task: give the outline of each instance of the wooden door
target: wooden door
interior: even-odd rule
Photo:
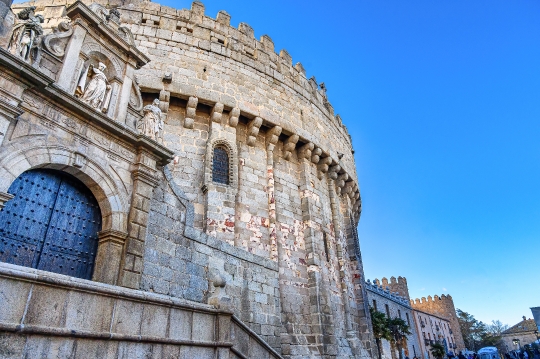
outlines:
[[[16,264],[86,279],[91,279],[97,246],[97,234],[101,229],[101,214],[97,201],[87,187],[74,177],[59,171],[39,169],[25,172],[15,180],[7,192],[16,196],[9,201],[0,213],[0,261]]]

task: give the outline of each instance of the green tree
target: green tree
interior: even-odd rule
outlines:
[[[442,359],[446,354],[443,344],[437,342],[433,344],[432,343],[430,350],[433,356],[438,359]]]
[[[485,326],[485,332],[479,334],[480,338],[479,347],[483,347],[490,346],[497,347],[498,350],[502,352],[506,351],[504,343],[502,339],[502,333],[508,329],[508,325],[504,324],[498,320],[494,320],[491,324]]]
[[[405,344],[406,346],[406,341],[407,337],[406,336],[411,334],[410,328],[404,320],[396,317],[392,319],[388,319],[388,326],[391,333],[393,343],[394,343],[398,350],[400,359],[403,359],[402,349]]]
[[[381,350],[381,340],[384,339],[390,341],[392,340],[392,334],[389,327],[388,319],[385,314],[380,312],[376,310],[372,307],[370,307],[370,311],[373,333],[377,346],[379,359],[383,358],[382,357]]]
[[[473,315],[470,314],[459,309],[457,309],[456,312],[459,324],[463,337],[466,348],[473,351],[479,349],[481,345],[482,337],[485,336],[486,328],[485,324],[480,321],[476,320]]]
[[[456,311],[460,328],[462,332],[465,345],[469,350],[475,351],[483,347],[490,346],[496,347],[501,351],[505,351],[505,347],[502,338],[502,332],[508,329],[508,325],[504,324],[498,320],[493,320],[492,323],[487,325],[482,322],[475,319],[474,316],[457,308]]]

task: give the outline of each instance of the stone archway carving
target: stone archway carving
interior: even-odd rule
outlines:
[[[124,243],[127,237],[127,220],[129,212],[129,194],[115,182],[114,178],[96,162],[82,154],[62,146],[39,146],[18,150],[0,160],[0,202],[4,203],[10,199],[7,191],[12,182],[25,171],[37,168],[48,168],[62,171],[70,174],[78,179],[87,186],[97,200],[101,210],[102,220],[102,230],[99,234],[99,241],[93,280],[116,285],[122,259]]]

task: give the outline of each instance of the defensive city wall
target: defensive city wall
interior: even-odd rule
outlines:
[[[49,349],[78,337],[82,347],[92,345],[83,340],[114,340],[116,347],[109,345],[110,353],[137,353],[158,352],[192,350],[201,358],[226,358],[230,347],[235,357],[356,358],[372,356],[368,303],[356,228],[362,208],[350,136],[328,101],[325,85],[307,77],[304,68],[284,50],[276,53],[270,36],[255,39],[253,28],[242,22],[237,29],[230,26],[230,15],[221,10],[215,19],[205,15],[203,4],[194,1],[190,10],[178,10],[150,2],[39,1],[13,5],[15,15],[31,6],[44,18],[41,56],[23,62],[0,50],[2,96],[9,100],[0,126],[0,207],[14,198],[7,191],[23,172],[41,167],[66,172],[80,180],[96,197],[103,219],[91,282],[36,270],[4,265],[0,270],[5,296],[24,296],[31,313],[12,306],[0,313],[0,327],[25,355],[52,355]],[[108,84],[105,101],[97,110],[81,102],[78,94],[91,69],[98,69]],[[149,137],[139,129],[144,110],[157,99],[162,123]],[[77,321],[76,307],[87,300],[95,311],[108,313],[98,325],[92,319]],[[128,327],[118,321],[129,313],[139,313]],[[9,48],[10,31],[4,34],[2,48]],[[181,316],[187,318],[181,328],[174,327]],[[39,313],[50,309],[53,321]],[[41,307],[36,292],[46,299]],[[125,344],[140,341],[145,345]]]
[[[411,300],[411,305],[414,309],[440,316],[449,320],[451,329],[451,331],[454,335],[458,351],[463,350],[465,346],[456,313],[455,307],[451,295],[446,295],[444,294],[440,296],[436,295],[434,297],[430,296],[419,299]]]

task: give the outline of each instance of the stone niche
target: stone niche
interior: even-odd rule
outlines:
[[[115,9],[109,10],[98,4],[85,5],[81,2],[76,2],[70,6],[47,6],[37,15],[34,7],[14,7],[12,29],[5,40],[7,50],[53,79],[58,87],[79,98],[95,110],[131,127],[136,128],[137,121],[142,117],[143,101],[134,75],[134,71],[150,61],[147,57],[136,48],[131,31],[120,24],[120,13]],[[27,50],[24,45],[28,40],[24,39],[26,29],[34,29],[33,45]]]
[[[22,7],[13,11],[15,19],[7,36],[6,45],[0,49],[0,208],[13,197],[7,192],[14,180],[24,172],[36,168],[47,168],[66,172],[78,178],[94,195],[99,204],[103,223],[99,238],[93,280],[135,288],[139,287],[149,202],[158,180],[157,173],[161,166],[171,161],[173,153],[152,138],[138,132],[136,124],[143,116],[143,103],[134,76],[135,70],[150,60],[135,48],[131,32],[120,25],[118,12],[93,4],[88,7],[79,1],[66,8],[57,6],[45,7],[43,15],[34,13],[35,7]],[[29,39],[35,44],[25,48]],[[45,25],[55,24],[46,32]]]

